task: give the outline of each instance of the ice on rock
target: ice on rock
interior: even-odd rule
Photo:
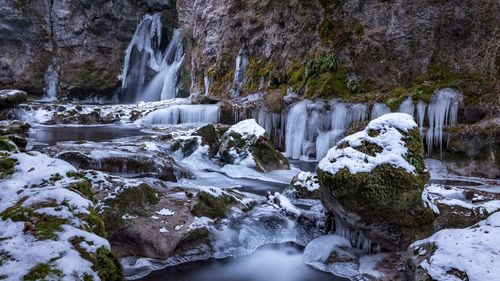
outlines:
[[[411,173],[415,173],[415,168],[404,159],[407,152],[407,148],[402,140],[403,136],[398,130],[406,132],[411,129],[417,127],[412,116],[404,113],[390,113],[382,116],[371,121],[365,129],[365,130],[346,137],[338,143],[348,142],[350,146],[344,148],[340,148],[335,147],[329,150],[327,156],[320,161],[318,168],[329,173],[334,174],[346,167],[353,175],[360,172],[369,172],[377,166],[387,163],[396,167],[400,167]],[[368,155],[353,148],[361,145],[363,141],[368,141],[381,147],[383,150],[375,156]],[[368,134],[369,130],[376,130],[381,132],[376,136],[372,137]]]
[[[356,256],[352,253],[350,241],[344,237],[337,235],[325,235],[317,238],[313,240],[305,247],[303,255],[304,261],[307,264],[313,266],[313,267],[322,271],[329,272],[338,276],[345,277],[353,277],[358,275],[358,266],[356,260]],[[332,262],[328,261],[333,252],[335,252],[338,262]]]

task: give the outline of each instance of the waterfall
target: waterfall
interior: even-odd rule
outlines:
[[[207,96],[209,95],[209,91],[212,78],[208,76],[204,76],[204,84],[205,90],[204,95]]]
[[[44,91],[44,96],[43,100],[48,101],[52,101],[57,100],[57,87],[59,76],[56,62],[53,62],[53,63],[49,65],[44,75],[44,80],[45,84]]]
[[[370,119],[371,117],[371,120],[375,119],[381,116],[386,114],[391,113],[391,109],[385,104],[383,103],[375,103],[372,109]]]
[[[180,30],[174,30],[172,37],[165,51],[166,40],[163,35],[160,14],[148,15],[144,16],[143,20],[139,23],[131,40],[126,50],[124,62],[120,78],[122,82],[121,89],[118,99],[121,102],[156,101],[174,98],[178,92],[176,87],[178,72],[183,60],[183,52],[182,45],[180,41]]]
[[[398,112],[406,113],[414,117],[415,109],[412,97],[410,96],[404,101],[400,104],[398,108]]]
[[[436,92],[436,93],[432,98],[428,108],[428,117],[429,127],[426,138],[428,149],[428,153],[431,153],[433,147],[436,143],[440,145],[440,150],[442,150],[442,146],[443,130],[445,126],[453,125],[456,124],[457,118],[460,95],[458,91],[449,88],[445,88]]]
[[[164,109],[155,110],[139,120],[140,123],[145,124],[151,124],[155,125],[162,124],[173,124],[196,123],[218,123],[220,116],[220,105],[192,105],[184,104],[182,105],[174,105]]]

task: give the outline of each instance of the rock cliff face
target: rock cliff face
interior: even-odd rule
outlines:
[[[288,83],[289,70],[294,63],[301,64],[318,54],[335,53],[339,55],[349,80],[357,80],[360,84],[395,85],[410,81],[433,65],[445,65],[456,71],[498,74],[498,59],[499,31],[496,24],[500,19],[500,5],[495,0],[465,1],[406,0],[376,1],[342,0],[283,1],[265,0],[196,0],[126,1],[110,0],[44,0],[31,3],[21,0],[0,0],[0,34],[2,38],[0,65],[0,88],[19,88],[39,95],[44,89],[44,73],[51,64],[59,73],[58,89],[62,95],[85,97],[94,94],[108,94],[116,88],[124,51],[142,14],[161,11],[171,26],[177,22],[184,31],[186,54],[180,82],[183,89],[189,89],[192,74],[195,82],[193,89],[203,90],[205,76],[211,79],[210,93],[219,96],[229,95],[235,74],[236,57],[239,53],[248,57],[246,79],[241,91],[247,93],[258,88],[262,77],[273,89]]]
[[[185,0],[177,2],[179,21],[192,43],[192,70],[201,85],[200,77],[204,75],[212,77],[215,81],[213,91],[223,95],[228,86],[216,87],[218,83],[226,84],[232,81],[237,55],[242,49],[248,54],[247,85],[271,72],[269,84],[280,84],[286,82],[287,71],[294,62],[303,63],[306,58],[322,53],[334,52],[338,54],[347,68],[350,79],[373,82],[383,85],[394,85],[408,82],[424,72],[432,65],[446,65],[456,71],[475,71],[498,72],[498,56],[492,47],[498,45],[498,30],[493,23],[500,19],[498,2],[487,0],[478,2],[468,1],[364,1],[352,0],[274,1],[270,0],[258,1]],[[262,71],[254,71],[254,67]]]

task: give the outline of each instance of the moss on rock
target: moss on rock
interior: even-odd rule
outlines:
[[[323,203],[329,210],[345,221],[349,227],[356,229],[362,229],[367,237],[380,244],[383,250],[401,250],[408,246],[410,242],[432,231],[432,223],[434,219],[434,215],[432,211],[424,206],[421,196],[423,189],[429,177],[423,160],[424,150],[422,140],[416,126],[406,131],[398,129],[407,149],[407,153],[401,156],[416,169],[413,174],[401,167],[396,167],[388,163],[379,164],[368,172],[351,173],[348,168],[342,168],[334,174],[318,169],[317,173],[320,184],[320,195]],[[353,148],[371,157],[377,157],[383,148],[376,144],[369,142],[369,137]],[[337,145],[337,149],[343,149],[351,145],[346,140]],[[376,137],[382,133],[372,129],[366,132],[372,137]],[[334,163],[337,159],[331,159]]]
[[[139,215],[144,215],[149,205],[154,205],[159,202],[159,198],[157,197],[157,193],[155,189],[146,184],[142,184],[136,187],[126,189],[116,196],[116,198],[106,200],[105,203],[109,208],[105,208],[102,213],[102,217],[105,223],[106,231],[111,232],[121,227],[124,223],[122,217],[124,214]]]
[[[218,150],[219,142],[217,131],[214,126],[213,124],[208,124],[196,130],[195,135],[202,137],[202,144],[204,145],[208,145],[209,147],[209,156],[212,157],[216,154]]]
[[[48,263],[39,263],[34,267],[23,277],[23,281],[27,281],[48,280],[58,280],[62,278],[62,273],[60,270],[54,269],[52,265]]]
[[[215,196],[207,192],[202,191],[197,194],[197,202],[191,211],[192,215],[199,217],[220,218],[224,217],[226,212],[231,205],[237,203],[236,199],[232,196],[224,193],[223,195]]]

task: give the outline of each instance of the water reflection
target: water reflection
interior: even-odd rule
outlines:
[[[303,249],[295,244],[287,243],[285,244],[275,244],[263,246],[249,256],[219,260],[214,260],[194,262],[168,268],[155,272],[140,280],[141,281],[251,281],[339,281],[347,280],[330,274],[318,271],[309,266],[304,264],[302,253]]]
[[[30,134],[30,138],[34,138],[37,143],[41,143],[49,145],[54,145],[58,142],[65,141],[105,141],[123,137],[129,137],[147,134],[135,127],[129,126],[108,125],[110,126],[35,126]]]

